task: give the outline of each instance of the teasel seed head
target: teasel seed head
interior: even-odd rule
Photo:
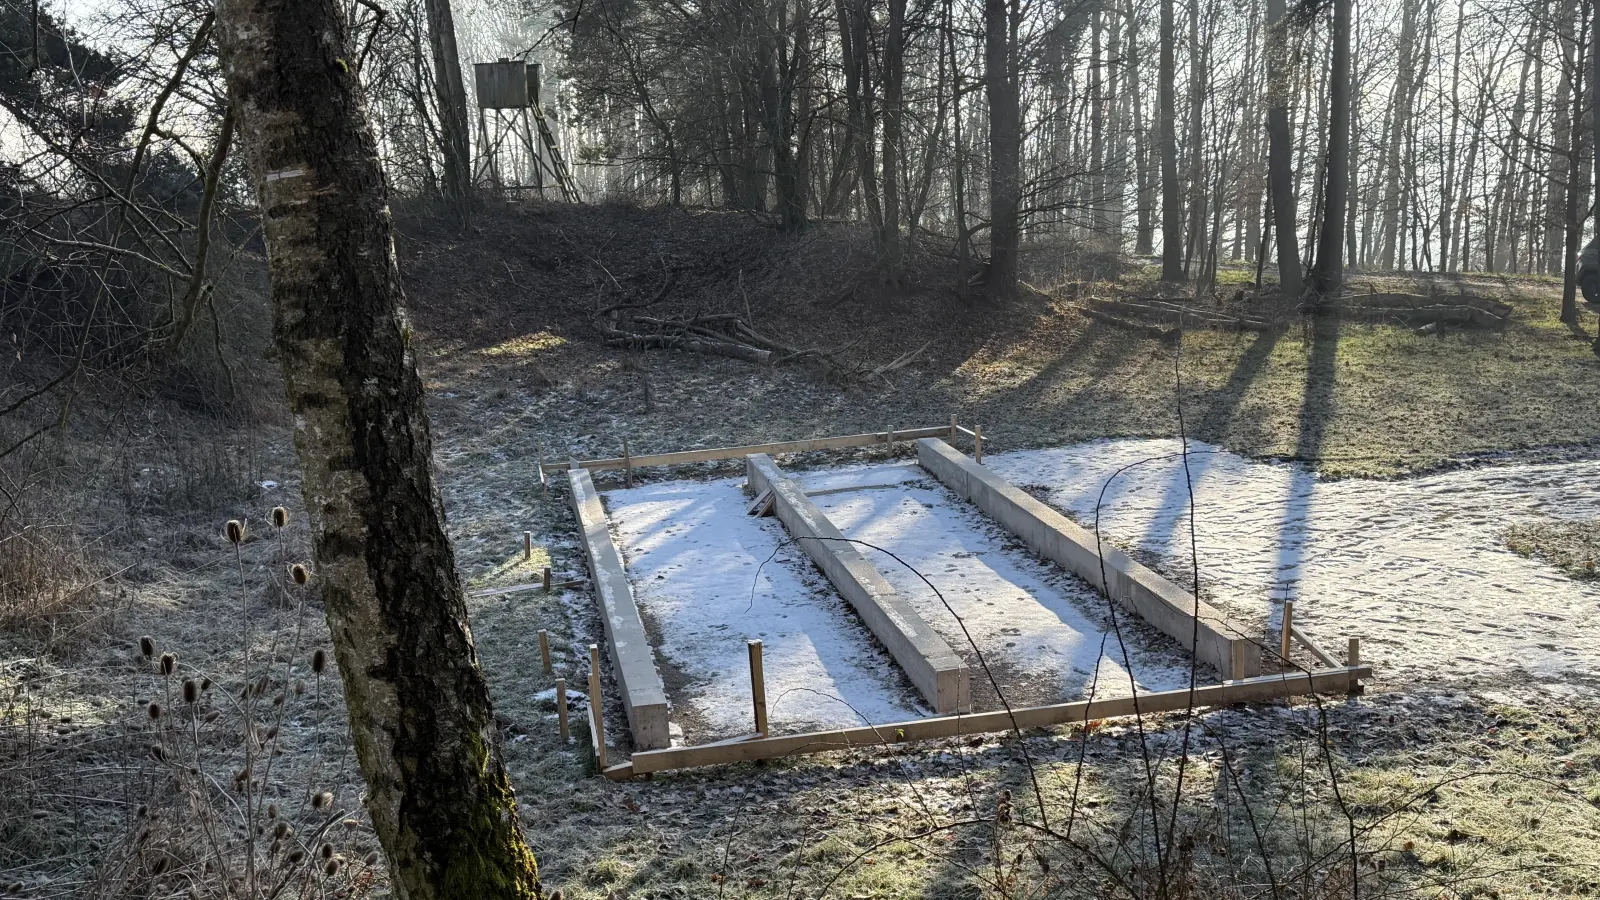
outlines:
[[[303,564],[297,563],[290,567],[291,580],[297,585],[304,585],[308,583],[310,578],[309,570]]]
[[[141,654],[146,658],[152,658],[155,654],[156,650],[156,646],[152,637],[146,635],[139,638],[139,646]]]
[[[325,650],[319,648],[313,653],[311,666],[314,673],[320,674],[325,670],[327,661],[327,655]]]
[[[199,699],[200,689],[198,683],[192,679],[186,679],[183,684],[182,694],[185,702],[191,704],[195,703]]]
[[[331,805],[334,799],[332,792],[323,791],[315,794],[312,799],[312,804],[314,809],[322,809]]]
[[[325,863],[323,873],[328,877],[332,877],[337,874],[339,866],[338,860],[330,859]]]
[[[157,761],[165,761],[166,757],[166,752],[164,748],[157,744],[153,744],[148,747],[148,751],[151,758]]]
[[[275,819],[278,814],[278,809],[275,803],[268,805],[266,812],[269,819]]]
[[[169,652],[162,654],[160,662],[162,671],[165,676],[170,676],[175,673],[177,661],[174,653]]]
[[[294,681],[293,689],[296,696],[303,696],[306,690],[306,685],[303,679],[297,679]]]
[[[236,545],[241,544],[245,537],[245,526],[240,520],[232,519],[227,522],[225,528],[227,539],[232,543]]]
[[[334,849],[331,843],[323,843],[318,850],[323,859],[330,859],[333,857]]]
[[[280,528],[286,527],[289,521],[289,512],[285,507],[279,506],[273,508],[271,512],[271,518],[275,527]]]
[[[297,864],[305,858],[305,852],[300,849],[295,849],[286,855],[286,864]]]
[[[380,856],[377,851],[371,851],[365,856],[364,863],[369,867],[374,866],[379,862]]]
[[[147,715],[152,721],[159,720],[162,714],[162,708],[158,702],[152,701],[147,705]]]
[[[216,710],[212,710],[207,712],[203,719],[206,723],[211,723],[216,721],[220,716],[220,711]]]

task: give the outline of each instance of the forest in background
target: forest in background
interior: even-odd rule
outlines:
[[[409,405],[385,424],[426,418],[437,419],[450,534],[437,501],[395,507],[436,513],[419,541],[375,541],[389,558],[415,566],[425,544],[440,635],[468,636],[461,581],[498,571],[523,529],[537,528],[545,558],[578,573],[562,498],[536,497],[528,471],[535,454],[716,445],[942,421],[954,409],[1005,448],[1177,431],[1250,455],[1297,460],[1331,474],[1396,476],[1514,453],[1589,453],[1597,400],[1577,302],[1577,254],[1591,233],[1600,22],[1592,3],[1163,0],[1155,3],[574,0],[304,2],[288,8],[335,12],[338,56],[303,77],[339,86],[345,127],[364,113],[378,166],[354,179],[366,204],[324,210],[370,276],[378,322],[408,300],[419,329],[384,333]],[[435,812],[491,780],[502,837],[514,781],[542,875],[514,841],[519,870],[585,898],[640,886],[663,897],[723,891],[733,847],[765,867],[742,886],[828,891],[858,855],[866,895],[924,891],[905,856],[871,857],[876,822],[840,828],[825,855],[783,847],[798,809],[891,802],[871,763],[839,790],[779,767],[755,783],[791,804],[731,836],[746,801],[707,798],[696,780],[608,794],[549,732],[525,632],[535,612],[572,648],[596,639],[598,619],[557,599],[472,604],[487,664],[456,666],[469,652],[405,655],[469,688],[390,707],[344,704],[349,640],[323,626],[325,569],[312,565],[312,532],[279,369],[293,336],[272,341],[262,189],[299,169],[262,174],[226,59],[227,16],[201,0],[117,0],[92,8],[0,7],[0,336],[0,521],[0,890],[28,896],[368,896],[419,865],[361,803],[372,782],[350,739],[352,721],[471,699],[462,734],[497,734],[490,765],[432,785]],[[1105,852],[1125,896],[1167,896],[1170,872],[1196,893],[1338,897],[1431,886],[1592,889],[1594,764],[1592,708],[1526,697],[1439,704],[1424,684],[1414,709],[1350,703],[1305,732],[1269,723],[1245,738],[1266,771],[1285,746],[1303,757],[1262,784],[1257,810],[1307,813],[1304,833],[1198,844],[1233,773],[1170,795],[1165,844],[1142,831],[1186,750],[1140,773],[1133,743],[1113,734],[1104,820],[1138,823],[1140,841],[1105,827],[1095,849],[994,838],[1029,814],[1012,805],[1005,741],[979,750],[997,780],[983,786],[975,821],[990,830],[956,866],[994,867],[993,894],[1092,895],[1105,884],[1059,874]],[[501,58],[543,64],[545,117],[577,183],[579,204],[502,190],[532,164],[513,147],[487,165],[473,64]],[[1494,329],[1343,325],[1341,305],[1375,292],[1423,299],[1467,295],[1499,305]],[[1590,578],[1600,523],[1583,521],[1552,537],[1537,523],[1518,545]],[[1094,303],[1130,293],[1202,319],[1192,330],[1109,327]],[[1429,794],[1463,757],[1528,768],[1501,793]],[[1494,831],[1511,800],[1561,811],[1552,830]],[[1437,802],[1456,818],[1412,835],[1383,825]],[[1531,757],[1494,734],[1517,718],[1542,750]],[[1508,861],[1461,860],[1471,828]],[[401,279],[388,278],[390,206]],[[432,478],[429,452],[417,452],[408,473]],[[1354,772],[1361,792],[1348,805],[1336,786]],[[1291,862],[1295,886],[1257,866]],[[299,300],[326,313],[336,292]],[[955,890],[990,877],[962,869]]]

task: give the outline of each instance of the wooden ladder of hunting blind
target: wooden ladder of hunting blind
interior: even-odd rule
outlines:
[[[580,199],[577,186],[569,168],[560,150],[552,130],[540,106],[535,104],[532,111],[541,140],[548,152],[548,160],[544,161],[549,168],[566,201],[577,203]]]

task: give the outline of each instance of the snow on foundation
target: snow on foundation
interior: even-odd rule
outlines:
[[[863,485],[885,483],[900,467],[866,467],[814,475],[802,479],[816,503],[845,536],[882,549],[860,548],[892,584],[973,668],[972,689],[975,709],[1000,709],[999,698],[980,667],[978,652],[1010,705],[1036,705],[1082,698],[1093,688],[1096,697],[1127,696],[1133,689],[1119,643],[1110,629],[1106,602],[1085,583],[1033,555],[978,510],[915,467],[892,489],[842,490],[840,485],[852,477]],[[1176,689],[1188,685],[1189,657],[1175,644],[1154,638],[1119,608],[1126,643],[1140,690]],[[1206,670],[1200,677],[1214,682],[1216,675]]]
[[[750,732],[751,720],[746,637],[762,638],[771,727],[779,733],[930,716],[893,662],[800,551],[775,519],[748,517],[742,478],[707,482],[674,481],[606,493],[606,502],[642,612],[653,630],[673,706],[671,716],[691,744]],[[1012,705],[1065,701],[1085,696],[1097,670],[1096,697],[1125,696],[1132,688],[1116,639],[1105,634],[1105,603],[1078,580],[1036,560],[968,504],[946,491],[915,465],[877,465],[809,473],[801,479],[807,491],[847,536],[886,547],[933,581],[962,618]],[[974,700],[978,709],[999,708],[959,623],[919,578],[882,554],[867,550],[868,557],[963,658],[973,665]],[[1151,651],[1149,637],[1124,615],[1125,633],[1141,689],[1172,689],[1187,685],[1188,659],[1174,644]]]
[[[897,721],[929,715],[897,668],[803,554],[791,543],[777,519],[748,516],[742,478],[707,482],[673,481],[606,493],[605,498],[641,611],[653,633],[672,705],[670,717],[691,744],[750,733],[754,730],[746,639],[761,638],[770,727],[775,734]]]
[[[1574,581],[1542,562],[1506,550],[1500,536],[1508,525],[1535,517],[1578,519],[1600,516],[1600,461],[1497,465],[1398,481],[1323,480],[1299,465],[1254,462],[1191,440],[1189,466],[1195,498],[1201,584],[1214,604],[1245,621],[1280,621],[1283,597],[1296,600],[1296,621],[1337,653],[1348,635],[1363,638],[1363,661],[1375,666],[1385,680],[1510,676],[1519,671],[1554,682],[1592,675],[1600,664],[1600,584]],[[1019,487],[1043,489],[1046,501],[1091,528],[1098,500],[1103,534],[1112,542],[1158,554],[1176,575],[1189,571],[1188,498],[1179,443],[1168,440],[1107,440],[1061,448],[986,455],[985,464]],[[1109,482],[1117,469],[1140,463]]]

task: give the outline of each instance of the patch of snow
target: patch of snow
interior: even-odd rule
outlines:
[[[1002,689],[1031,704],[1067,701],[1085,696],[1097,670],[1096,697],[1125,696],[1131,692],[1130,676],[1104,616],[1106,603],[1082,581],[1035,557],[973,506],[951,493],[918,468],[920,479],[902,481],[897,489],[825,494],[812,499],[847,538],[871,544],[857,546],[957,653],[972,663],[975,697],[983,695],[973,644],[980,650]],[[1141,691],[1186,687],[1190,665],[1174,646],[1161,653],[1148,653],[1132,628],[1123,630]],[[870,484],[902,466],[860,469],[859,480]]]
[[[746,639],[761,638],[770,727],[777,733],[912,719],[928,714],[904,693],[899,672],[801,552],[777,552],[789,537],[775,518],[748,517],[741,478],[707,482],[669,481],[604,494],[641,611],[659,639],[658,660],[663,662],[674,719],[694,742],[752,732],[753,722]],[[776,554],[788,560],[765,562]]]
[[[1339,654],[1348,635],[1362,637],[1362,657],[1389,679],[1498,677],[1519,670],[1553,683],[1600,670],[1600,583],[1575,581],[1542,562],[1506,550],[1499,535],[1512,523],[1535,518],[1583,519],[1600,516],[1600,460],[1504,465],[1454,471],[1402,481],[1324,480],[1300,465],[1255,462],[1192,440],[1190,457],[1201,583],[1215,604],[1246,620],[1281,622],[1281,599],[1295,600],[1297,622]],[[1057,449],[998,453],[984,462],[1016,485],[1043,487],[1048,502],[1092,528],[1097,502],[1105,538],[1163,556],[1175,570],[1188,571],[1188,494],[1177,440],[1100,440]]]

